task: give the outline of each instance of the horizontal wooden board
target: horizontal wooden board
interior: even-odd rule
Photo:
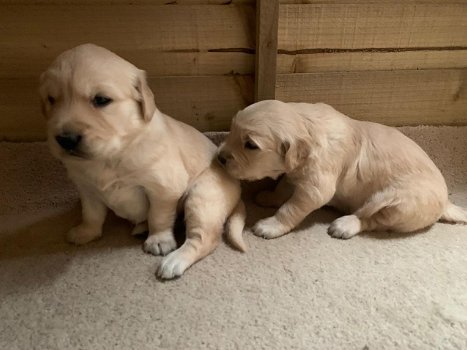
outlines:
[[[242,74],[254,74],[254,53],[236,52],[160,52],[149,50],[124,50],[117,48],[114,52],[132,63],[141,69],[146,70],[149,75],[169,76],[210,75]],[[31,60],[31,55],[30,48],[16,48],[15,50],[3,52],[0,62],[0,78],[37,78],[53,60],[48,53],[38,56]]]
[[[465,0],[280,0],[280,4],[379,4],[383,3],[396,4],[432,4],[465,4]]]
[[[234,76],[204,77],[159,77],[150,79],[150,84],[154,92],[156,103],[162,111],[203,131],[216,131],[229,130],[231,120],[237,112],[253,102],[253,90],[254,84],[252,76],[248,76],[232,75]]]
[[[58,5],[70,4],[75,5],[94,4],[117,5],[123,4],[134,5],[146,4],[153,5],[220,5],[243,4],[255,5],[255,0],[0,0],[0,5],[5,4],[47,5],[53,4]]]
[[[255,48],[255,23],[253,6],[233,5],[220,6],[214,5],[171,6],[135,5],[59,5],[1,5],[0,10],[0,50],[1,54],[0,67],[0,77],[15,77],[29,75],[37,75],[61,52],[82,43],[91,42],[104,46],[130,59],[152,74],[158,74],[167,68],[168,74],[188,74],[199,72],[199,74],[225,74],[232,71],[244,74],[251,71],[253,62],[250,56]],[[157,57],[158,52],[164,53]]]
[[[467,47],[467,2],[460,4],[454,4],[441,2],[424,4],[406,3],[369,3],[343,4],[326,2],[317,4],[297,5],[280,5],[279,34],[279,50],[292,51],[317,48],[350,49],[380,48],[447,47]]]
[[[255,57],[253,52],[248,53],[244,52],[226,52],[206,52],[184,53],[155,53],[139,54],[128,59],[135,64],[142,67],[147,67],[148,74],[162,76],[178,76],[201,75],[216,75],[239,74],[243,75],[254,74],[254,63]],[[123,54],[126,58],[130,53]]]
[[[396,52],[373,52],[369,51],[351,52],[323,52],[304,54],[291,55],[285,54],[279,54],[277,60],[278,65],[277,69],[278,73],[307,73],[327,71],[354,71],[377,70],[395,70],[418,69],[457,68],[467,68],[467,49],[463,50],[449,50],[435,51],[431,50]]]
[[[446,69],[444,70],[423,70],[336,72],[293,74],[278,74],[276,82],[276,96],[279,100],[301,102],[325,102],[354,118],[379,122],[390,125],[411,125],[426,124],[467,125],[467,70]]]
[[[203,131],[216,131],[229,129],[231,119],[236,112],[253,102],[253,76],[230,75],[232,76],[168,77],[149,77],[149,83],[154,93],[157,106],[162,111]],[[26,141],[43,139],[45,134],[45,125],[44,120],[40,112],[37,81],[30,79],[0,79],[0,119],[0,140],[19,140]]]

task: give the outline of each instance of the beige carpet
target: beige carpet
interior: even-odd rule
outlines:
[[[314,213],[296,232],[269,242],[246,233],[246,240],[250,248],[246,255],[236,252],[223,243],[213,254],[194,266],[179,280],[163,283],[153,276],[161,258],[144,254],[141,248],[142,238],[130,237],[130,225],[114,217],[109,219],[102,239],[82,247],[74,247],[64,242],[64,234],[79,218],[78,198],[59,163],[52,159],[43,143],[0,143],[0,349],[336,349],[467,349],[467,227],[438,224],[423,233],[408,235],[377,233],[358,236],[348,241],[332,239],[326,233],[326,227],[338,214],[328,209]],[[422,127],[402,129],[426,149],[447,177],[453,202],[467,206],[467,127]],[[249,204],[249,223],[272,212]]]

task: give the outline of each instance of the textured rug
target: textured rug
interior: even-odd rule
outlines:
[[[279,239],[267,241],[245,233],[249,251],[243,254],[233,250],[224,243],[211,255],[189,269],[180,280],[159,282],[154,274],[161,258],[145,254],[141,248],[144,237],[130,237],[131,225],[111,215],[106,223],[104,237],[85,246],[75,247],[64,242],[64,233],[79,220],[79,204],[77,195],[62,166],[50,156],[44,143],[2,143],[0,148],[0,349],[341,349],[467,349],[467,227],[439,223],[421,233],[407,235],[383,233],[364,234],[347,241],[333,239],[326,234],[326,227],[339,214],[329,209],[322,209],[311,215],[297,230]],[[400,129],[420,144],[432,157],[446,177],[453,202],[467,207],[467,127],[406,127]],[[250,200],[252,193],[265,184],[245,186],[244,195],[248,202],[248,225],[270,214],[272,210],[256,207]],[[210,134],[218,142],[223,134]]]

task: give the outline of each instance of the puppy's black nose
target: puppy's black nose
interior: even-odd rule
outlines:
[[[221,163],[223,165],[225,165],[227,161],[225,157],[220,153],[219,153],[217,158],[220,164]]]
[[[70,151],[76,149],[80,142],[82,137],[81,135],[73,133],[64,133],[57,135],[55,138],[58,144],[65,150]]]

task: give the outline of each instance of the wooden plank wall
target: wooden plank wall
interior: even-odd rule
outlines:
[[[287,101],[323,101],[356,118],[396,125],[433,124],[467,125],[467,0],[280,0],[278,12],[275,0],[262,0],[266,12],[257,14],[263,25],[255,23],[255,0],[0,0],[0,140],[38,140],[44,137],[44,121],[39,111],[37,93],[38,76],[58,53],[81,43],[92,42],[109,48],[146,71],[158,105],[165,112],[202,130],[227,130],[236,111],[253,102],[255,65],[256,28],[265,28],[262,44],[268,54],[277,44],[277,56],[257,56],[259,82],[256,91],[258,98],[274,97]],[[278,21],[277,41],[271,36]],[[276,80],[267,74],[277,71]],[[269,16],[279,13],[276,22]]]
[[[44,138],[44,120],[40,113],[37,92],[38,76],[60,52],[83,43],[92,42],[106,47],[147,71],[150,85],[154,91],[156,102],[161,110],[202,130],[228,130],[232,116],[240,109],[253,102],[253,86],[255,38],[255,0],[172,0],[62,0],[0,0],[0,139],[15,140],[36,140]]]
[[[255,87],[255,101],[270,99],[275,99],[277,58],[278,19],[279,13],[279,4],[278,0],[257,0],[256,13],[256,34]]]
[[[391,125],[442,124],[466,125],[467,118],[467,1],[434,0],[428,1],[416,0],[281,0],[279,21],[276,98],[288,101],[326,102],[355,118],[376,121]]]

